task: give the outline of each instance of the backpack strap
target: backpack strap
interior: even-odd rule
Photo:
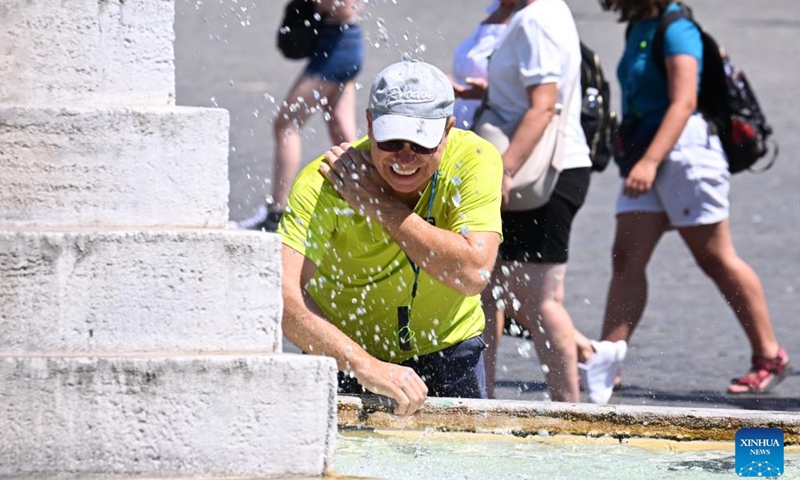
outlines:
[[[674,11],[662,16],[652,42],[652,46],[651,48],[654,60],[662,76],[666,77],[667,75],[664,52],[664,39],[667,28],[674,22],[682,18],[689,18],[681,11]]]

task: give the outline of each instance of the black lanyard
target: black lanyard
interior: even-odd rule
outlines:
[[[413,306],[413,302],[416,296],[418,288],[418,282],[420,271],[421,271],[420,266],[416,265],[410,257],[406,254],[408,260],[414,274],[414,280],[412,289],[410,306]],[[427,213],[425,220],[428,221],[431,217],[432,207],[437,185],[438,169],[433,176],[432,186]]]
[[[401,350],[406,351],[411,351],[411,341],[415,335],[410,328],[411,310],[417,293],[419,276],[421,269],[406,253],[406,256],[414,274],[414,280],[411,293],[411,300],[409,306],[398,306],[398,339]],[[436,190],[438,177],[438,169],[433,176],[432,187],[429,201],[428,210],[425,220],[428,221],[431,217],[432,207]]]

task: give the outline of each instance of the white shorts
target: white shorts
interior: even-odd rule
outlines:
[[[631,198],[624,195],[621,190],[617,200],[616,213],[641,212],[666,213],[672,226],[676,228],[719,223],[729,217],[729,174],[727,161],[718,136],[709,134],[707,123],[699,113],[691,116],[678,141],[659,167],[653,188],[647,193],[636,198]],[[624,190],[624,178],[622,184]]]

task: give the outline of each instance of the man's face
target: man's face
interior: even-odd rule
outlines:
[[[442,140],[435,149],[427,149],[407,141],[396,140],[385,142],[376,142],[372,136],[372,117],[367,111],[367,119],[371,144],[371,158],[374,166],[379,174],[400,199],[416,200],[418,194],[422,192],[438,168],[447,142],[447,135],[455,120],[450,118],[442,134]]]

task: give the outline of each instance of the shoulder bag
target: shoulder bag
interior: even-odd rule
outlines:
[[[512,186],[508,203],[503,210],[516,211],[532,210],[542,206],[548,202],[557,182],[563,164],[567,119],[570,105],[578,79],[576,79],[570,89],[564,105],[556,107],[556,112],[546,127],[539,141],[532,152],[512,178]],[[507,149],[521,119],[506,122],[486,105],[487,93],[473,131],[494,145],[501,154]]]

